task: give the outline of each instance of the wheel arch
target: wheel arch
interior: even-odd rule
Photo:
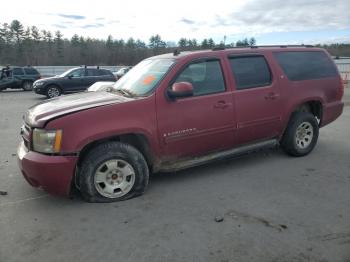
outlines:
[[[120,134],[99,139],[91,141],[87,144],[83,146],[78,155],[78,161],[77,166],[80,167],[81,163],[84,158],[92,149],[101,144],[114,141],[122,142],[130,145],[134,147],[139,150],[144,157],[150,169],[153,167],[155,160],[155,155],[151,147],[150,142],[145,134],[139,133],[127,133],[123,134]]]
[[[313,114],[316,118],[318,121],[319,127],[321,127],[322,123],[321,124],[323,113],[323,103],[322,99],[318,98],[314,98],[310,99],[306,99],[300,102],[293,106],[291,110],[289,112],[286,118],[286,121],[284,125],[283,131],[281,134],[280,138],[282,138],[282,137],[285,132],[292,117],[295,112],[301,112],[299,111],[305,112],[309,112]]]

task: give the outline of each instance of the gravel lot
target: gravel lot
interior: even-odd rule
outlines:
[[[30,92],[6,91],[0,93],[0,189],[8,192],[7,196],[0,196],[0,262],[23,261],[148,261],[216,261],[220,262],[237,261],[350,261],[350,106],[346,108],[341,118],[321,130],[318,144],[311,155],[301,158],[290,158],[278,150],[272,150],[256,153],[237,159],[212,164],[176,173],[152,175],[148,192],[141,197],[123,202],[108,204],[88,204],[78,198],[73,200],[49,196],[43,191],[30,187],[22,177],[17,166],[15,153],[18,141],[22,115],[29,106],[44,99]],[[215,217],[223,218],[223,222],[216,222]]]

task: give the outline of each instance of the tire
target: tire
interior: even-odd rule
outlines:
[[[81,193],[84,199],[89,202],[111,202],[120,201],[133,198],[143,194],[148,184],[149,178],[149,170],[145,159],[141,153],[135,148],[127,144],[119,142],[109,142],[99,145],[91,150],[83,160],[78,179]]]
[[[319,128],[318,123],[314,115],[308,112],[295,112],[292,116],[286,129],[281,141],[281,145],[285,152],[290,155],[297,157],[305,156],[311,152],[314,148],[317,142],[319,133]]]
[[[22,84],[22,89],[25,91],[32,91],[33,87],[33,82],[29,81],[24,81]]]
[[[54,85],[49,85],[51,86],[48,86],[46,90],[46,94],[47,98],[52,98],[60,96],[62,94],[61,90],[58,86]]]

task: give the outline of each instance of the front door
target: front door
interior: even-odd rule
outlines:
[[[235,102],[237,119],[237,141],[241,144],[275,137],[279,135],[281,124],[281,106],[280,91],[277,83],[277,79],[272,77],[272,72],[268,63],[263,55],[241,55],[228,57],[235,82],[234,98]]]
[[[164,94],[157,93],[157,116],[158,122],[159,140],[161,144],[163,156],[163,161],[171,161],[176,160],[180,157],[193,156],[201,155],[209,152],[231,147],[234,141],[234,126],[235,122],[232,95],[232,91],[226,84],[219,59],[207,59],[189,63],[173,82],[188,82],[192,84],[194,91],[194,95],[190,97],[180,98],[173,100],[168,99]]]
[[[71,72],[68,76],[68,78],[66,78],[62,84],[62,85],[64,88],[65,92],[74,92],[79,91],[84,89],[86,84],[85,83],[85,68],[80,68]]]

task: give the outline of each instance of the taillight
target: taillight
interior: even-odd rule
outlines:
[[[343,98],[345,85],[345,81],[341,80],[340,79],[340,83],[339,88],[337,92],[336,97],[337,100],[341,100]]]

